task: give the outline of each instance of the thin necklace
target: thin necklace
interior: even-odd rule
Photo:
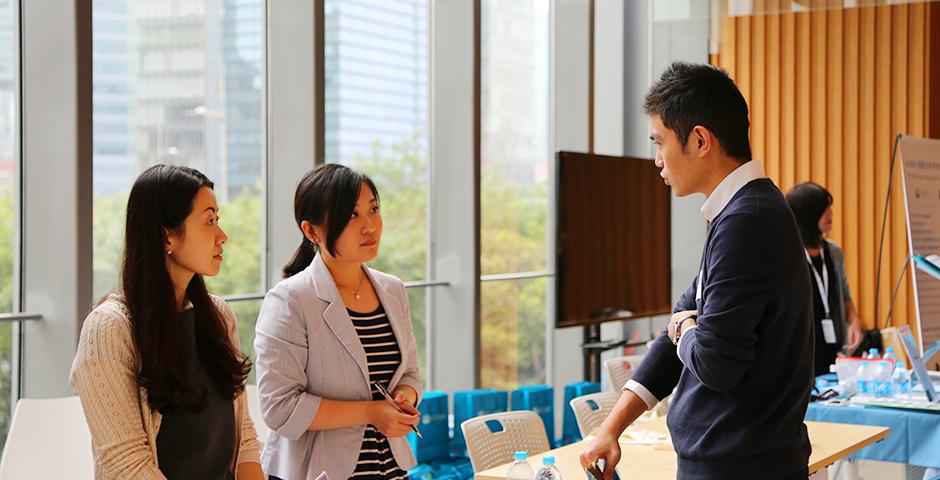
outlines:
[[[335,281],[338,285],[352,293],[357,300],[361,299],[359,292],[361,289],[365,276],[360,270],[361,275],[360,280],[356,289],[354,290],[342,284],[338,281]]]

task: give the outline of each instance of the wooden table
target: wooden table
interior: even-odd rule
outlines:
[[[809,473],[811,474],[834,463],[863,448],[887,437],[890,431],[887,427],[817,422],[806,422],[812,449],[812,453],[809,460]],[[616,468],[621,478],[675,479],[677,475],[676,454],[673,450],[658,450],[646,445],[622,445],[622,459]],[[579,456],[586,447],[586,441],[581,441],[540,454],[530,456],[530,463],[536,471],[543,455],[555,455],[556,464],[563,478],[570,480],[584,480],[586,476],[580,464]],[[510,463],[474,474],[476,480],[505,480]],[[636,426],[641,429],[663,433],[667,432],[665,418],[662,417]]]

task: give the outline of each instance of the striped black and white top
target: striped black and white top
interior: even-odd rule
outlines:
[[[367,356],[370,383],[379,382],[387,387],[401,362],[401,352],[384,309],[381,304],[372,312],[364,313],[347,310]],[[407,473],[399,467],[390,449],[388,439],[373,426],[367,425],[357,464],[354,472],[350,478],[365,479],[399,480],[408,478]],[[379,391],[373,388],[372,392],[373,400],[385,400]]]

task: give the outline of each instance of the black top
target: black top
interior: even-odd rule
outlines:
[[[170,480],[234,480],[229,470],[236,453],[235,439],[236,435],[233,400],[222,395],[198,354],[195,333],[195,314],[191,309],[178,314],[176,319],[180,324],[180,352],[191,384],[206,386],[208,395],[204,407],[196,411],[180,409],[164,412],[157,437],[157,452],[159,469]]]
[[[815,331],[814,366],[814,375],[818,376],[829,373],[829,366],[834,363],[841,346],[839,342],[832,344],[826,343],[823,331],[822,322],[826,317],[825,307],[822,301],[819,287],[816,281],[816,276],[809,271],[810,282],[812,287]],[[828,297],[830,309],[829,319],[833,319],[833,309],[838,307],[838,295],[836,291],[840,287],[827,242],[823,242],[824,255],[810,257],[814,268],[821,278],[822,272],[822,257],[824,256],[828,279]],[[837,340],[841,337],[841,322],[833,321],[833,329]]]
[[[799,231],[793,215],[779,189],[768,179],[757,179],[741,188],[717,217],[710,223],[700,267],[701,299],[697,299],[696,283],[678,299],[675,311],[698,309],[697,327],[683,332],[679,352],[665,334],[659,336],[632,377],[658,398],[665,398],[676,387],[667,421],[678,459],[679,479],[770,478],[807,478],[810,446],[804,420],[813,380],[813,323],[809,272]]]
[[[373,312],[363,313],[347,310],[367,357],[370,385],[377,381],[387,388],[402,359],[398,344],[384,309],[381,304]],[[350,478],[376,480],[407,479],[407,473],[399,467],[390,449],[388,439],[372,425],[367,425],[355,470]],[[379,401],[386,401],[380,392],[372,386],[372,399]]]

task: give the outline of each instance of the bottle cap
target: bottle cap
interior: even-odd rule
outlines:
[[[543,457],[543,464],[549,465],[553,465],[555,463],[555,459],[554,456],[548,455],[547,455]]]
[[[517,460],[526,460],[527,458],[527,451],[516,451],[514,454],[514,459]]]

